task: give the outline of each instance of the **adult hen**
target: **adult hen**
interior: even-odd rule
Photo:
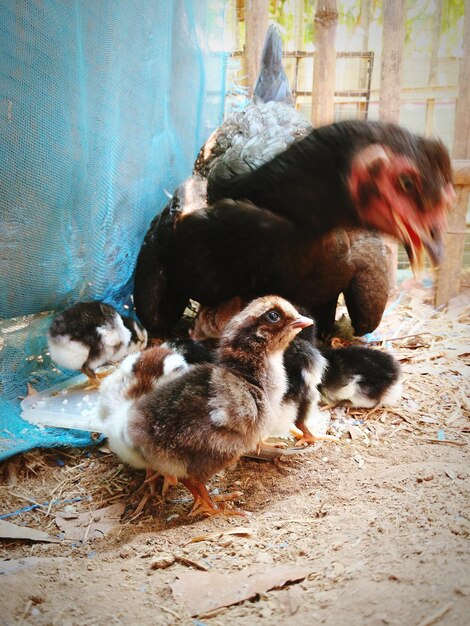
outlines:
[[[441,234],[446,225],[446,213],[455,200],[448,152],[440,141],[420,137],[396,125],[378,122],[344,121],[316,129],[256,170],[230,179],[204,179],[195,175],[180,186],[165,209],[152,223],[142,245],[136,268],[134,296],[137,313],[147,329],[155,335],[170,334],[190,297],[205,305],[216,305],[237,295],[248,299],[270,293],[276,293],[311,310],[322,324],[321,308],[332,301],[331,293],[324,295],[332,285],[337,296],[340,279],[335,269],[343,263],[351,268],[351,286],[365,262],[363,250],[358,255],[357,266],[352,262],[354,247],[349,240],[335,252],[330,252],[327,238],[337,228],[378,230],[399,238],[404,244],[412,263],[418,264],[424,248],[434,262],[438,262],[442,249]],[[352,296],[348,300],[359,313],[363,304]],[[326,325],[333,316],[325,311]]]
[[[402,239],[415,263],[421,229],[426,229],[425,239],[434,259],[439,253],[439,231],[445,222],[442,209],[431,210],[439,204],[440,188],[451,201],[450,168],[447,152],[439,143],[417,138],[394,126],[350,122],[315,130],[293,107],[288,81],[282,66],[281,39],[273,25],[268,30],[253,102],[241,112],[233,115],[214,132],[198,154],[192,179],[179,188],[163,214],[152,222],[139,255],[135,277],[135,303],[140,316],[153,335],[170,334],[189,296],[211,306],[237,295],[249,298],[273,291],[306,306],[316,318],[319,335],[326,336],[332,331],[338,295],[343,291],[355,333],[361,335],[374,329],[380,322],[389,291],[384,247],[378,235],[352,226],[374,227]],[[224,198],[249,199],[255,204],[220,202],[208,210],[207,193],[211,202]],[[433,205],[424,210],[427,192]],[[272,213],[288,218],[289,223],[276,218]],[[202,215],[191,215],[204,208]]]

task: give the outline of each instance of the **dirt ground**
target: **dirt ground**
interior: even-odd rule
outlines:
[[[396,408],[372,410],[331,409],[331,431],[340,436],[340,444],[326,442],[312,450],[271,463],[245,459],[211,480],[209,490],[244,492],[235,504],[246,512],[246,517],[190,518],[191,498],[182,486],[171,490],[165,500],[159,496],[137,508],[146,492],[141,473],[127,469],[103,446],[87,450],[33,451],[3,464],[4,483],[0,487],[1,513],[9,513],[36,501],[43,506],[6,518],[12,523],[38,528],[59,539],[58,543],[11,540],[0,542],[0,624],[46,625],[171,624],[249,625],[258,623],[348,625],[464,626],[470,622],[470,470],[468,376],[468,291],[447,310],[436,313],[429,305],[424,290],[410,289],[379,328],[402,363],[405,387],[402,404]],[[190,593],[188,606],[175,596],[169,585],[193,572],[206,587],[203,594],[216,599],[232,585],[223,574],[242,575],[253,565],[258,573],[274,577],[280,565],[304,571],[304,578],[270,591],[256,586],[251,599],[210,612],[191,616],[191,607],[202,591]],[[105,537],[95,510],[122,502],[118,518]],[[82,512],[88,521],[79,530],[80,539],[67,538],[73,525]],[[214,571],[220,575],[216,582],[203,583]]]

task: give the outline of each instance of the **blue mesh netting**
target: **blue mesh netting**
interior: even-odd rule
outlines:
[[[171,191],[189,174],[198,149],[222,119],[226,60],[221,48],[224,0],[81,0],[37,2],[30,0],[7,0],[0,5],[0,201],[0,458],[34,447],[68,444],[84,445],[90,439],[82,432],[37,429],[19,419],[19,396],[25,396],[27,381],[40,390],[65,379],[71,373],[53,369],[47,356],[45,334],[51,318],[43,312],[59,310],[83,299],[102,299],[121,308],[128,301],[136,257],[148,224],[166,202],[165,190]]]

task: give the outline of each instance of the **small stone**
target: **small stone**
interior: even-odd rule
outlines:
[[[152,570],[165,569],[171,566],[175,561],[175,557],[170,554],[163,554],[156,558],[150,565],[150,569]]]
[[[354,458],[354,459],[358,464],[358,466],[361,470],[364,466],[364,462],[365,463],[364,459],[359,455],[355,455]]]
[[[420,476],[416,477],[416,482],[421,483],[425,481],[428,482],[434,479],[434,477],[431,473],[431,475]]]
[[[131,558],[133,555],[134,554],[132,548],[128,546],[126,546],[121,550],[119,554],[120,558],[125,559]]]

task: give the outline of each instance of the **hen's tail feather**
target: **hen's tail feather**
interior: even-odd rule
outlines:
[[[270,25],[267,32],[261,57],[260,70],[255,86],[253,97],[255,102],[260,100],[265,103],[272,101],[278,102],[282,102],[293,105],[293,100],[289,81],[283,67],[282,58],[282,41],[279,33],[277,29],[274,25]]]

